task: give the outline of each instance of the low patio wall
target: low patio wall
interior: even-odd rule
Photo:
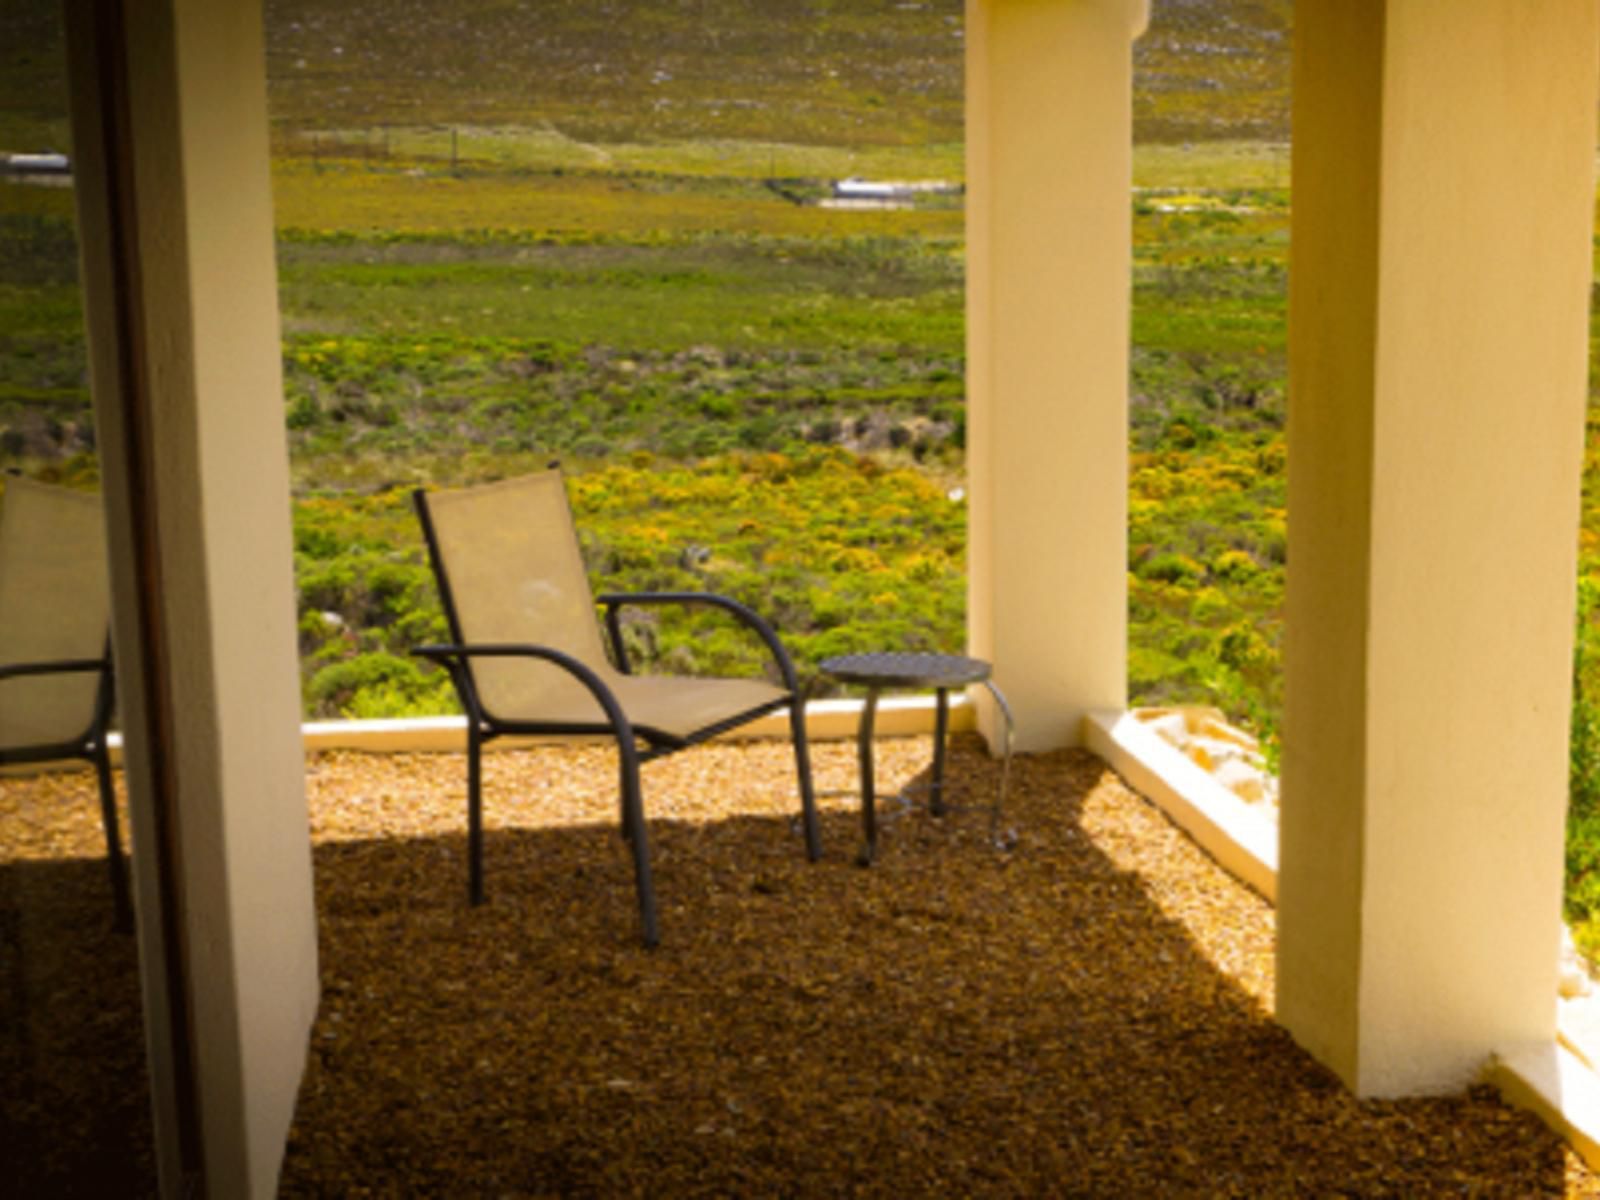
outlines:
[[[335,750],[393,753],[464,752],[466,748],[465,719],[458,716],[307,722],[301,728],[306,753]],[[937,701],[930,695],[883,696],[878,703],[874,729],[876,737],[932,736]],[[836,740],[856,737],[864,702],[858,699],[815,700],[806,706],[807,735],[814,740]],[[790,736],[789,713],[781,709],[722,736],[718,740],[786,739]],[[954,732],[976,729],[974,707],[964,694],[952,694],[949,699],[949,729]],[[44,770],[89,769],[89,763],[69,761],[0,768],[0,778],[7,774],[33,774]],[[486,752],[524,748],[544,740],[571,742],[572,738],[548,739],[504,737],[486,744]],[[120,735],[113,733],[108,741],[114,765],[121,765],[122,747]]]
[[[302,728],[306,751],[351,750],[374,752],[464,752],[466,745],[465,719],[460,716],[362,721],[350,720],[306,723]],[[932,696],[889,696],[879,700],[874,727],[876,737],[931,735],[934,727],[936,702]],[[807,736],[815,740],[854,738],[857,733],[864,702],[859,700],[821,700],[806,705]],[[778,710],[726,734],[716,740],[786,739],[791,735],[788,710]],[[975,729],[974,709],[965,696],[951,695],[949,710],[950,728],[954,731]],[[549,741],[571,742],[571,738],[549,739],[505,737],[486,744],[485,750],[512,749]]]

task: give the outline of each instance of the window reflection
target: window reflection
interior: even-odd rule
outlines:
[[[0,2],[0,1105],[0,1192],[19,1196],[156,1194],[156,1181],[137,953],[122,866],[129,844],[122,774],[104,758],[110,697],[106,642],[105,557],[78,274],[63,47],[57,5]]]

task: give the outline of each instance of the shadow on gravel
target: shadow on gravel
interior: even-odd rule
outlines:
[[[981,809],[935,819],[918,809],[886,824],[876,867],[853,866],[860,830],[851,807],[824,808],[825,861],[808,865],[792,820],[763,816],[651,821],[664,944],[654,953],[639,947],[630,866],[614,824],[492,831],[487,845],[488,905],[466,906],[462,836],[325,841],[314,849],[324,992],[282,1180],[286,1196],[411,1195],[1430,1195],[1554,1196],[1591,1190],[1595,1182],[1542,1125],[1481,1089],[1444,1099],[1359,1104],[1268,1019],[1272,910],[1224,874],[1091,755],[1062,753],[1017,760],[1006,822],[1021,834],[1015,851],[996,851]],[[0,803],[0,1163],[11,1195],[125,1195],[149,1191],[149,1130],[132,940],[112,934],[89,779],[82,804]],[[73,823],[56,841],[81,857],[21,862],[16,852],[57,809]],[[951,780],[984,791],[998,768],[968,739],[950,757]],[[579,785],[601,795],[613,787],[609,755],[592,754]],[[710,756],[691,786],[700,795],[727,785]]]
[[[103,842],[84,851],[102,857],[20,861],[11,858],[20,840],[6,821],[0,821],[0,1193],[18,1197],[72,1196],[133,1198],[157,1194],[135,938],[114,932]],[[98,833],[93,778],[87,775],[82,797],[91,832]]]
[[[1236,943],[1243,959],[1270,963],[1272,914],[1088,754],[1063,753],[1019,760],[1008,817],[1022,841],[1009,855],[993,849],[981,811],[934,819],[916,810],[887,827],[877,867],[852,865],[860,834],[852,811],[825,813],[825,862],[807,865],[790,822],[770,817],[651,824],[664,943],[652,953],[637,945],[631,870],[614,826],[491,833],[486,852],[490,903],[474,911],[464,903],[463,838],[323,844],[316,857],[325,993],[285,1170],[290,1195],[394,1194],[911,1195],[1564,1195],[1570,1159],[1555,1136],[1484,1089],[1445,1099],[1360,1104],[1273,1024],[1260,1001],[1211,963],[1174,909]],[[951,758],[954,777],[987,788],[996,767],[968,742]]]

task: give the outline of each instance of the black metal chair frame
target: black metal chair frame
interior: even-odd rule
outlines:
[[[0,748],[0,766],[29,764],[78,759],[89,761],[96,771],[103,824],[107,846],[109,877],[113,895],[115,925],[124,933],[132,929],[132,911],[127,868],[122,854],[107,736],[114,695],[113,670],[109,646],[100,658],[0,664],[0,680],[42,675],[98,673],[100,677],[93,714],[88,728],[77,738],[54,744],[23,747]]]
[[[481,756],[483,744],[505,735],[565,736],[608,735],[615,739],[619,754],[621,829],[632,850],[643,942],[651,948],[659,944],[659,923],[650,863],[639,770],[641,763],[696,745],[788,705],[808,860],[820,859],[821,844],[805,727],[804,700],[793,664],[771,626],[747,606],[715,593],[681,592],[607,593],[594,597],[605,609],[605,623],[615,668],[623,674],[632,673],[622,634],[621,613],[627,606],[706,605],[726,611],[762,639],[775,663],[787,694],[731,716],[683,737],[630,721],[612,690],[589,666],[558,649],[540,644],[466,644],[424,489],[415,489],[412,494],[453,643],[416,647],[412,653],[446,668],[465,712],[468,738],[468,814],[469,902],[476,906],[484,902]],[[471,667],[477,658],[517,657],[547,661],[571,674],[587,688],[605,714],[605,721],[565,722],[507,719],[490,712],[480,700]]]

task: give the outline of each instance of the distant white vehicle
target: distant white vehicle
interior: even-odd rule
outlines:
[[[11,154],[0,158],[0,169],[12,174],[27,175],[65,175],[70,173],[70,162],[67,155],[56,153],[37,153],[35,154]]]
[[[834,198],[844,200],[866,200],[883,202],[911,198],[912,190],[908,185],[901,183],[872,181],[854,178],[833,181]]]

